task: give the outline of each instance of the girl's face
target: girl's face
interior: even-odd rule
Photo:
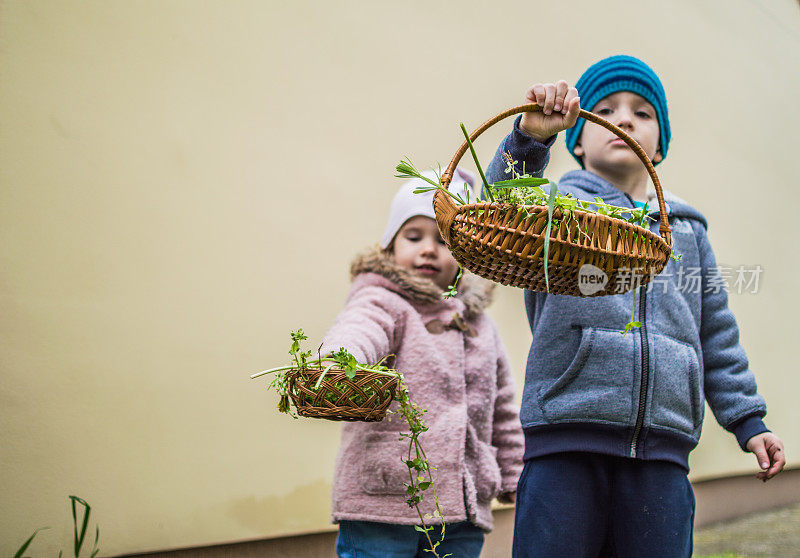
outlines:
[[[397,264],[421,276],[429,278],[440,288],[444,291],[453,283],[457,273],[458,265],[440,235],[438,228],[434,219],[424,216],[417,216],[406,221],[395,236],[391,258]]]
[[[653,106],[638,94],[626,91],[620,91],[603,98],[593,107],[592,112],[602,117],[620,128],[635,139],[644,150],[651,161],[658,162],[663,158],[658,149],[660,131],[656,112]],[[618,172],[624,169],[628,169],[633,172],[644,172],[644,167],[630,147],[610,131],[594,123],[587,122],[574,149],[575,156],[583,157],[584,168],[591,171],[607,171]]]

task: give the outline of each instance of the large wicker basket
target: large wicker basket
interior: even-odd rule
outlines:
[[[661,186],[653,165],[637,142],[616,126],[592,113],[582,110],[579,116],[609,129],[626,142],[643,162],[655,186],[660,212],[660,237],[647,229],[616,218],[578,210],[571,213],[584,233],[576,233],[573,219],[563,219],[560,210],[554,210],[553,217],[560,220],[560,225],[551,229],[548,259],[549,291],[546,286],[543,253],[545,233],[548,220],[548,207],[527,206],[522,213],[517,206],[500,203],[476,203],[457,205],[442,189],[436,192],[433,203],[439,230],[455,258],[465,269],[495,282],[537,291],[576,296],[599,296],[624,293],[649,281],[664,268],[671,253],[672,240]],[[482,124],[469,138],[472,142],[489,127],[511,115],[542,110],[537,104],[528,104],[509,109]],[[441,186],[448,187],[455,169],[468,147],[465,140],[441,177]],[[592,280],[592,272],[599,272],[605,282],[603,288],[581,289],[581,281]]]
[[[382,420],[395,395],[399,382],[396,376],[372,372],[357,371],[353,379],[348,378],[342,370],[332,369],[327,372],[318,389],[314,389],[323,369],[309,369],[304,371],[295,370],[289,373],[288,391],[299,416],[325,419],[337,421],[353,421],[376,422]]]

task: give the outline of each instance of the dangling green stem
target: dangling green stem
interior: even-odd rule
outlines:
[[[469,147],[472,156],[481,177],[483,190],[486,196],[491,202],[495,202],[494,196],[493,196],[489,185],[479,161],[468,133],[463,123],[460,124],[461,128]]]
[[[552,219],[557,190],[557,186],[555,184],[551,184],[548,202],[548,220],[544,240],[543,255],[544,253],[544,266],[546,286],[547,293],[549,291],[549,278],[548,267],[549,253],[550,237],[552,226]]]
[[[636,299],[635,295],[636,293],[636,286],[632,290],[633,296],[632,313],[631,320],[620,333],[624,336],[633,328],[641,327],[641,322],[635,321]]]

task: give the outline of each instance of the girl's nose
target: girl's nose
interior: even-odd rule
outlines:
[[[421,254],[429,256],[436,256],[436,242],[434,241],[427,240],[422,243],[421,250]]]

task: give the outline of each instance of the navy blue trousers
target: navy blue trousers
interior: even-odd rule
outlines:
[[[621,558],[686,558],[691,556],[694,513],[694,495],[685,469],[676,464],[663,461],[646,461],[596,454],[575,452],[548,455],[527,460],[518,484],[513,549],[513,558],[550,558],[554,557],[587,558],[610,557]]]

